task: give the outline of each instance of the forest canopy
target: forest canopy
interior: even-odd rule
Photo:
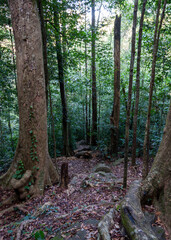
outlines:
[[[63,154],[62,139],[62,108],[60,94],[59,72],[55,39],[58,33],[60,34],[62,54],[64,59],[64,69],[65,87],[67,99],[68,121],[70,132],[70,146],[74,149],[76,141],[91,137],[92,112],[91,85],[92,78],[91,73],[91,6],[90,2],[64,1],[56,3],[55,1],[42,1],[43,14],[47,37],[47,60],[49,76],[48,88],[50,93],[48,96],[48,135],[49,151],[52,157],[54,156],[54,142],[53,131],[55,135],[56,151],[57,156]],[[105,154],[110,144],[110,117],[112,110],[114,69],[113,50],[114,46],[113,42],[114,34],[113,27],[116,14],[121,14],[121,37],[120,106],[119,143],[119,153],[123,154],[125,134],[126,110],[129,80],[129,71],[131,43],[132,15],[133,1],[122,1],[104,2],[96,2],[96,17],[95,21],[96,29],[96,77],[97,99],[97,145]],[[1,79],[0,84],[0,96],[1,100],[0,113],[1,143],[0,148],[0,159],[9,159],[13,158],[18,138],[19,120],[18,116],[17,93],[17,84],[15,51],[15,47],[8,6],[5,1],[1,5],[0,46],[0,54],[1,68],[0,75]],[[170,82],[170,22],[169,15],[170,3],[166,8],[165,18],[162,26],[156,65],[156,72],[151,113],[151,120],[150,143],[149,151],[152,157],[156,154],[161,139],[169,104],[170,92],[171,87]],[[140,80],[140,96],[138,117],[137,138],[137,154],[142,155],[143,144],[147,112],[153,47],[153,37],[155,25],[155,15],[157,2],[149,1],[147,3],[144,21],[142,41],[141,65]],[[132,90],[132,105],[130,115],[130,145],[131,147],[133,128],[133,120],[135,101],[136,88],[135,84],[136,76],[136,64],[134,64],[134,72]],[[139,3],[136,37],[136,50],[138,42],[138,31],[142,2]],[[59,18],[59,26],[55,25],[54,13],[56,7],[58,8]],[[135,60],[136,62],[137,51],[135,51]],[[53,130],[53,122],[55,126]]]

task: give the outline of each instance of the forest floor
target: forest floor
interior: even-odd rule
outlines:
[[[12,240],[39,239],[74,240],[93,240],[98,239],[98,224],[104,215],[108,213],[110,209],[115,208],[115,216],[110,230],[111,240],[123,240],[127,238],[121,227],[119,208],[120,202],[126,192],[122,187],[123,169],[123,161],[118,161],[118,163],[108,160],[103,159],[98,152],[93,152],[93,159],[87,159],[72,157],[60,157],[56,159],[60,170],[61,163],[68,162],[69,175],[70,181],[68,189],[62,189],[57,185],[48,188],[43,196],[28,200],[21,203],[15,203],[11,206],[2,206],[0,209],[0,240]],[[136,164],[137,162],[136,168],[131,166],[129,162],[128,170],[128,187],[135,179],[141,179],[142,173],[142,163],[141,159],[137,159]],[[100,163],[104,163],[111,169],[112,177],[114,174],[115,178],[107,179],[111,181],[105,181],[104,176],[97,173],[94,177],[90,177],[93,168]],[[0,201],[1,201],[10,196],[13,192],[0,189]],[[155,211],[153,207],[146,206],[146,210],[153,212]],[[155,224],[161,224],[161,222],[158,214]]]

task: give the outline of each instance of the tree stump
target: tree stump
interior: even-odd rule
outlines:
[[[66,188],[67,190],[69,181],[68,170],[68,163],[63,163],[61,167],[61,180],[60,187],[62,188]]]

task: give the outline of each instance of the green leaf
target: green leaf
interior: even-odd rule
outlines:
[[[26,185],[24,188],[27,190],[29,190],[29,186]]]
[[[41,230],[39,231],[37,231],[34,236],[35,236],[35,240],[44,240],[45,238],[44,232]]]

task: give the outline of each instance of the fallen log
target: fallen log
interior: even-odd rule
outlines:
[[[76,152],[75,155],[77,158],[84,157],[82,158],[91,159],[92,157],[92,155],[90,151],[78,151],[80,152]]]

